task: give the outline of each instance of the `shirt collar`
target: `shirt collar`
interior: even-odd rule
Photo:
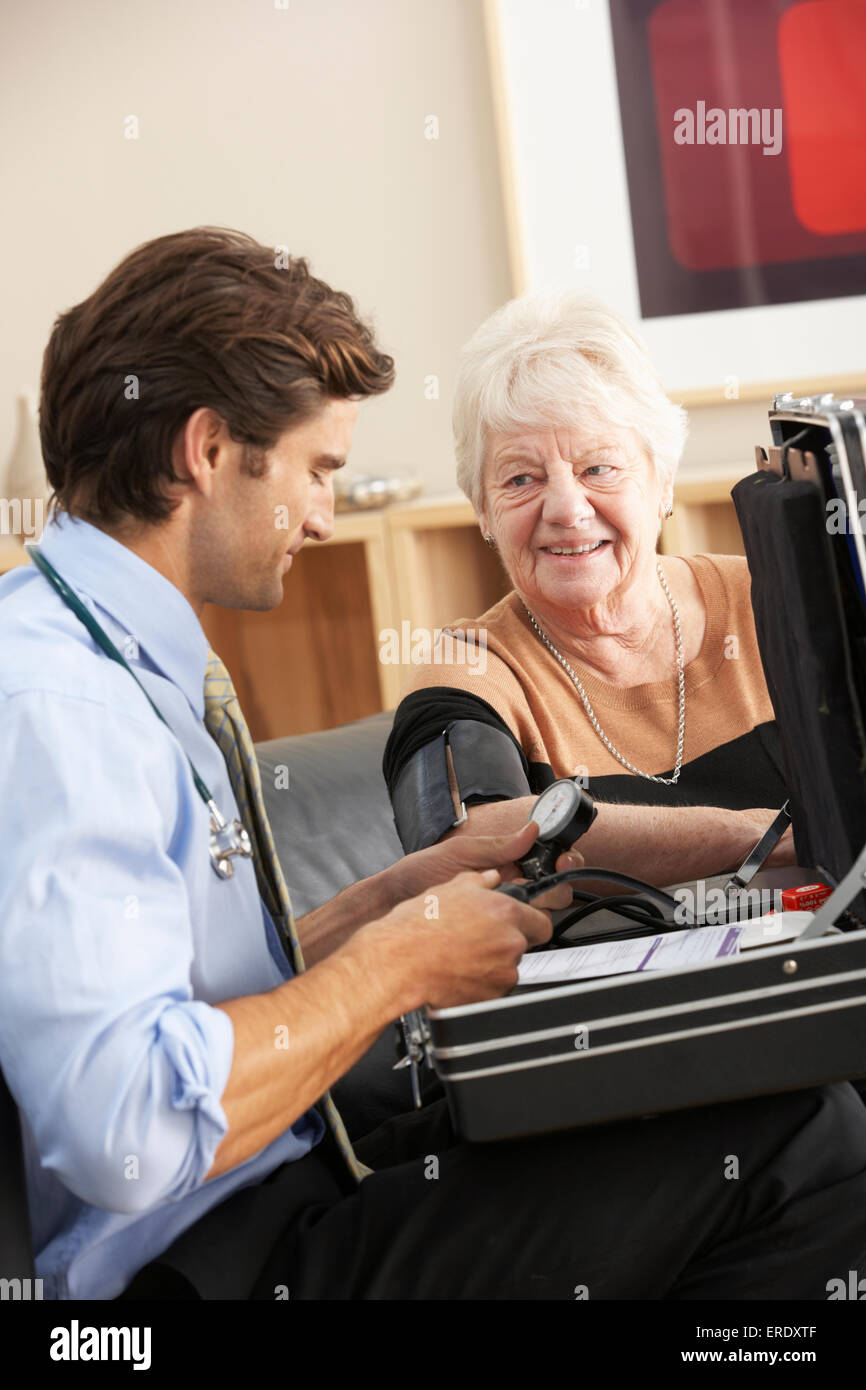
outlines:
[[[178,588],[140,556],[90,523],[62,512],[55,512],[43,531],[39,548],[70,586],[86,594],[129,632],[163,674],[181,689],[199,719],[204,718],[204,684],[210,644],[193,609]]]

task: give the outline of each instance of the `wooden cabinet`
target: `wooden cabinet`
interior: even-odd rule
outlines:
[[[461,493],[337,517],[334,536],[325,543],[304,545],[286,576],[284,602],[266,613],[206,607],[202,622],[208,638],[229,669],[255,741],[333,727],[396,706],[415,651],[437,629],[461,619],[475,620],[511,588],[495,551],[485,545],[471,507]],[[677,478],[673,515],[664,525],[660,541],[661,553],[744,553],[730,491],[740,474],[730,470]],[[0,572],[28,559],[21,548],[10,542],[0,547]]]
[[[738,521],[730,495],[732,487],[745,474],[728,470],[721,472],[678,477],[675,486],[673,514],[663,525],[659,548],[663,554],[698,554],[702,553],[745,554]]]
[[[29,563],[29,559],[22,543],[12,537],[0,534],[0,575],[12,569]]]

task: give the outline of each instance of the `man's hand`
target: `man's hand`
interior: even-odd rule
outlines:
[[[533,821],[504,833],[448,836],[436,845],[406,856],[387,868],[346,888],[333,899],[300,918],[295,923],[308,967],[321,961],[350,939],[353,933],[366,923],[381,918],[401,903],[443,883],[464,871],[496,868],[506,881],[523,878],[515,861],[527,853],[537,838],[538,828]],[[534,901],[544,911],[568,907],[573,899],[570,887],[562,885]],[[583,865],[580,854],[572,852],[558,861],[558,869]]]
[[[448,836],[435,845],[408,855],[387,870],[394,905],[448,881],[458,874],[468,870],[497,869],[503,881],[523,880],[525,876],[516,861],[527,854],[537,839],[538,825],[530,821],[518,831],[504,834]],[[572,891],[569,885],[562,885],[534,901],[533,906],[548,910],[569,907],[572,900]],[[558,868],[579,867],[584,863],[581,855],[573,850],[558,860]]]
[[[518,961],[528,948],[551,938],[551,924],[547,913],[493,890],[501,876],[492,868],[482,872],[462,872],[425,895],[406,900],[379,919],[358,928],[344,944],[314,966],[268,992],[225,1001],[216,1005],[228,1015],[235,1033],[231,1071],[221,1101],[230,1128],[218,1148],[208,1178],[214,1178],[247,1160],[284,1131],[365,1053],[389,1022],[424,1003],[445,1007],[500,997],[518,982]],[[291,1043],[284,1049],[275,1048],[275,1036],[284,1031]]]
[[[518,982],[518,961],[529,948],[551,939],[552,929],[549,914],[509,896],[491,891],[502,879],[496,870],[488,869],[482,872],[463,872],[424,895],[404,901],[383,919],[361,928],[344,949],[349,954],[373,961],[381,977],[390,977],[400,1013],[427,1003],[440,1008],[500,997]]]

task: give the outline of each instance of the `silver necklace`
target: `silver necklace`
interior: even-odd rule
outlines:
[[[683,649],[678,608],[663,574],[659,561],[656,566],[659,579],[672,611],[675,635],[679,698],[677,749],[674,774],[669,778],[650,774],[637,768],[616,750],[602,729],[589,701],[582,683],[569,663],[543,631],[528,607],[524,606],[535,631],[566,671],[577,689],[589,719],[595,731],[613,757],[634,774],[657,783],[671,785],[677,782],[681,771],[684,735],[685,711],[685,691]]]

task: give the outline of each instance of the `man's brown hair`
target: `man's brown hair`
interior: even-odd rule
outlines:
[[[164,494],[164,484],[177,480],[172,464],[172,447],[178,431],[198,407],[210,407],[224,420],[233,440],[247,445],[243,460],[249,472],[259,476],[264,468],[263,451],[272,448],[285,430],[310,418],[330,398],[362,398],[386,391],[394,381],[394,360],[378,350],[369,327],[357,317],[352,299],[311,275],[306,259],[282,255],[240,232],[218,227],[199,227],[146,242],[126,257],[87,299],[58,316],[43,358],[39,433],[54,506],[100,525],[131,517],[155,524],[168,518],[174,505]]]

